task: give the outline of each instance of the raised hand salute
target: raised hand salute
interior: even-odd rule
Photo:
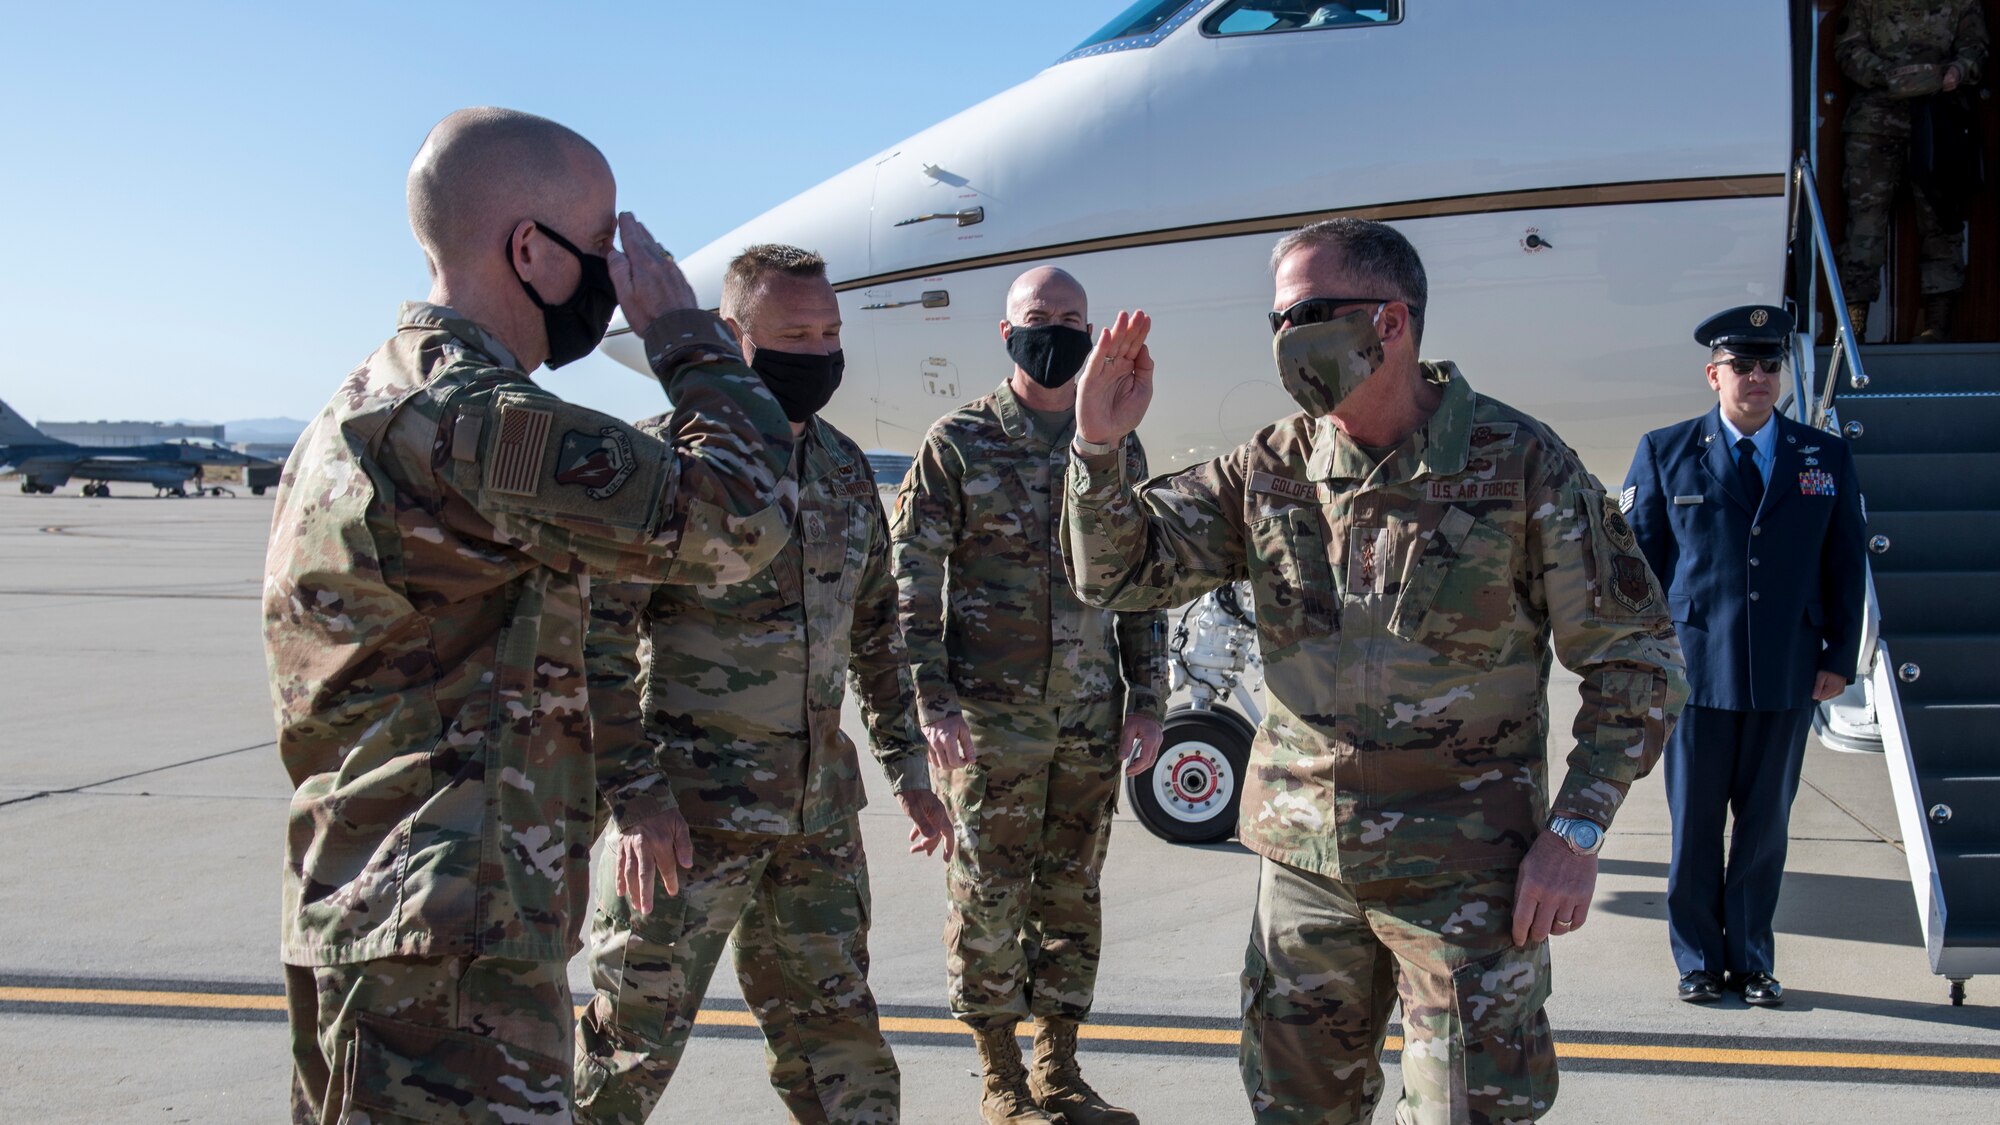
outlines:
[[[1146,343],[1153,321],[1143,310],[1121,313],[1113,324],[1101,331],[1095,346],[1083,366],[1077,391],[1076,414],[1076,438],[1091,445],[1113,445],[1135,430],[1149,407],[1153,392],[1154,363]]]

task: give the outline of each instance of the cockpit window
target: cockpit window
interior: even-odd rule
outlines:
[[[1208,0],[1138,0],[1057,62],[1132,49],[1152,46],[1194,17]]]
[[[1345,27],[1371,26],[1401,22],[1402,0],[1346,0],[1342,2],[1319,2],[1315,0],[1230,0],[1203,22],[1201,30],[1207,36],[1226,36]]]

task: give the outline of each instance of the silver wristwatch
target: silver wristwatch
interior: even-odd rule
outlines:
[[[1581,856],[1594,856],[1600,851],[1605,838],[1605,832],[1600,826],[1589,820],[1561,815],[1551,816],[1547,824],[1547,830],[1562,839],[1571,851]]]

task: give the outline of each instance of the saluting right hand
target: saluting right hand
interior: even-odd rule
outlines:
[[[969,727],[961,715],[953,715],[936,723],[923,724],[923,731],[929,747],[929,760],[934,767],[943,770],[957,769],[974,761],[976,756]]]
[[[1112,326],[1103,330],[1080,375],[1076,404],[1076,433],[1082,440],[1100,444],[1114,444],[1138,427],[1148,409],[1153,391],[1154,364],[1146,343],[1152,321],[1143,311],[1121,312]]]
[[[618,218],[620,249],[612,249],[607,259],[610,275],[627,322],[635,333],[642,333],[656,319],[667,312],[699,307],[694,291],[671,256],[630,212],[621,212]]]

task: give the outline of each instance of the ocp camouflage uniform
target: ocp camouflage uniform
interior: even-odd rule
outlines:
[[[930,789],[928,767],[898,625],[885,517],[870,469],[858,445],[817,419],[802,436],[799,511],[791,542],[762,573],[723,589],[605,584],[594,593],[588,647],[592,710],[600,736],[655,751],[669,797],[689,822],[694,861],[677,895],[657,897],[651,914],[634,914],[606,865],[598,873],[588,957],[596,994],[577,1027],[578,1118],[595,1122],[643,1123],[672,1079],[726,938],[734,927],[734,963],[745,997],[765,1034],[771,1081],[798,1122],[895,1122],[899,1112],[899,1071],[879,1029],[876,1006],[867,984],[869,891],[858,813],[865,803],[855,746],[839,727],[845,680],[851,669],[876,755],[897,792]]]
[[[1240,840],[1265,858],[1243,982],[1242,1075],[1257,1119],[1279,1123],[1368,1121],[1383,1084],[1378,1059],[1391,1006],[1400,997],[1404,1012],[1402,1121],[1489,1123],[1538,1119],[1556,1096],[1556,1064],[1543,1004],[1550,991],[1548,946],[1513,947],[1510,922],[1517,866],[1551,810],[1609,825],[1631,782],[1653,767],[1684,694],[1680,653],[1660,592],[1617,507],[1554,434],[1529,416],[1474,393],[1452,364],[1424,364],[1444,399],[1428,423],[1378,463],[1327,420],[1296,415],[1269,426],[1228,456],[1139,485],[1114,457],[1079,459],[1071,474],[1064,556],[1077,590],[1089,603],[1130,610],[1183,603],[1227,581],[1251,581],[1270,709],[1254,743],[1241,809]],[[1546,675],[1552,651],[1584,680],[1569,771],[1551,803],[1545,790]]]
[[[495,338],[445,307],[404,304],[395,336],[351,374],[300,440],[281,478],[266,565],[265,636],[282,761],[297,788],[287,818],[282,935],[295,1064],[295,1115],[301,1120],[570,1120],[568,956],[574,951],[595,808],[601,799],[621,822],[664,808],[658,775],[641,769],[601,791],[594,777],[582,648],[589,570],[684,585],[734,582],[766,565],[786,539],[795,488],[783,480],[792,440],[783,414],[715,317],[693,311],[662,316],[646,333],[648,354],[680,409],[661,441],[539,388]]]
[[[949,1003],[954,1016],[978,1027],[1012,1023],[1030,1015],[1085,1020],[1091,1008],[1101,943],[1101,877],[1124,748],[1116,745],[1125,714],[1158,715],[1166,691],[1159,614],[1110,613],[1081,604],[1063,578],[1059,555],[1061,480],[1067,469],[1074,420],[1057,427],[1038,421],[1004,382],[993,394],[955,410],[933,426],[900,488],[893,527],[902,624],[926,724],[962,714],[974,737],[976,760],[948,775],[946,798],[958,837],[947,875],[949,910],[946,934]],[[1135,437],[1122,454],[1134,474],[1144,472],[1144,455]]]
[[[1971,89],[1982,75],[1990,46],[1981,0],[1850,0],[1835,50],[1842,71],[1858,86],[1846,112],[1843,184],[1848,208],[1846,241],[1839,256],[1842,285],[1849,302],[1868,303],[1880,296],[1880,269],[1886,258],[1891,205],[1898,187],[1907,179],[1912,111],[1916,99],[1897,70],[1927,64],[1940,72],[1955,63],[1962,71],[1960,89]],[[1963,286],[1959,231],[1941,221],[1935,202],[1916,183],[1912,184],[1920,240],[1921,290],[1926,296],[1954,293]]]

